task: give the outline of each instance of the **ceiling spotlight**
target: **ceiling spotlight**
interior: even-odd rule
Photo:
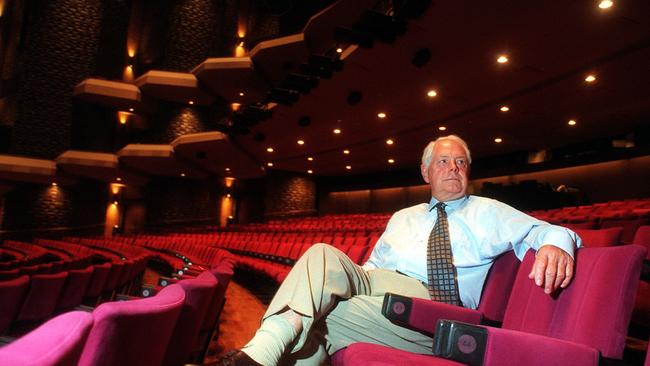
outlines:
[[[51,185],[53,186],[57,186],[57,183],[56,182],[52,182]]]
[[[391,139],[387,139],[386,142],[387,145],[393,145],[394,143],[395,142]]]
[[[434,90],[430,90],[427,92],[427,96],[429,97],[433,97],[437,96],[437,92]]]
[[[338,53],[342,53],[343,51],[343,49],[339,47],[339,48],[336,49],[337,54]]]
[[[129,108],[129,110],[130,112],[134,112],[134,108]]]
[[[122,178],[121,177],[117,177],[116,180],[116,181],[120,182],[118,181],[122,181]]]
[[[378,113],[377,116],[378,118],[382,118],[382,119],[386,117],[387,116],[386,113],[382,112]]]
[[[301,140],[297,140],[297,144],[302,145],[306,144],[305,143],[305,141],[300,139]]]
[[[274,152],[274,149],[271,147],[269,147],[265,150],[270,153]]]
[[[226,167],[225,170],[226,172],[230,172],[232,170],[228,167]]]
[[[504,112],[508,112],[510,110],[509,107],[504,105],[505,106],[500,107],[500,111]]]
[[[586,75],[585,81],[589,83],[594,82],[596,79],[597,78],[593,75],[588,75],[587,77]]]
[[[601,0],[598,6],[600,9],[608,9],[612,7],[613,5],[613,1],[609,0],[603,0],[602,2]]]
[[[503,141],[502,138],[498,138],[500,137],[496,138],[493,140],[497,143],[501,143]]]
[[[181,177],[185,177],[187,175],[185,173],[181,173],[180,175]]]
[[[444,131],[448,128],[445,126],[440,126],[439,125],[438,130],[443,131]]]
[[[273,167],[274,164],[272,162],[268,162],[267,165],[269,167]]]
[[[309,169],[311,170],[307,170],[308,175],[309,174],[313,174],[313,170]]]
[[[574,120],[572,119],[568,121],[568,125],[573,126],[577,124],[578,123]]]
[[[388,158],[388,163],[391,164],[392,164],[396,161],[394,159],[390,158],[389,160]]]
[[[344,151],[343,149],[343,153],[347,155],[348,154],[350,154],[350,150],[345,149]]]
[[[348,170],[351,170],[353,168],[349,165],[348,164],[345,168]]]
[[[245,95],[244,92],[239,92],[239,96],[242,97]]]
[[[312,161],[315,159],[312,157],[308,157],[307,159],[308,161]]]
[[[341,130],[337,128],[333,130],[333,133],[336,134],[340,134],[341,132]]]
[[[508,62],[509,60],[507,56],[505,55],[501,55],[497,58],[497,62],[503,64]]]

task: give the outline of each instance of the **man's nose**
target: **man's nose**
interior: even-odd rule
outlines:
[[[450,170],[455,171],[453,172],[458,172],[459,170],[458,164],[457,166],[455,159],[454,161],[453,158],[450,162]]]

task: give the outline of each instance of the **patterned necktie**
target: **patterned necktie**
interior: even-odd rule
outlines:
[[[437,210],[437,220],[435,225],[430,234],[428,242],[427,265],[429,292],[432,300],[455,305],[461,305],[459,298],[457,281],[456,276],[456,269],[453,264],[453,258],[450,241],[447,217],[444,207],[446,206],[444,203],[440,202],[434,206]]]

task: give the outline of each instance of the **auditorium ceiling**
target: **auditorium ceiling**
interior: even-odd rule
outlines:
[[[596,1],[549,2],[537,1],[434,1],[419,18],[408,21],[405,32],[390,43],[375,40],[369,48],[341,43],[334,45],[342,48],[342,68],[329,79],[321,78],[316,86],[290,106],[280,104],[272,108],[272,117],[252,127],[247,135],[235,134],[234,141],[263,164],[272,163],[274,169],[329,175],[376,172],[415,166],[427,141],[444,134],[458,134],[467,140],[475,157],[487,157],[520,152],[535,152],[597,139],[625,136],[650,121],[650,1],[616,1],[610,9],[601,9]],[[500,56],[507,56],[507,62],[497,62]]]

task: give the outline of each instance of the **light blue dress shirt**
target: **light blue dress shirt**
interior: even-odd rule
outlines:
[[[460,298],[465,307],[475,309],[478,305],[486,276],[495,258],[509,250],[514,250],[517,257],[521,260],[528,249],[538,249],[545,244],[551,244],[564,250],[573,257],[575,248],[581,246],[581,241],[577,234],[567,228],[556,226],[534,218],[504,203],[488,198],[476,196],[466,196],[457,200],[445,202],[454,263],[457,270]],[[363,266],[366,270],[381,268],[396,270],[421,281],[427,284],[427,246],[429,235],[437,219],[437,214],[433,207],[438,201],[432,198],[429,204],[424,203],[398,211],[391,217],[384,232],[378,240],[368,260]]]

